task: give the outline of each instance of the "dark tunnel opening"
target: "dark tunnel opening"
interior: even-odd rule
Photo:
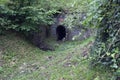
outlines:
[[[59,25],[60,26],[57,26],[56,30],[57,38],[58,42],[60,40],[64,40],[62,39],[66,37],[66,29],[63,25]]]

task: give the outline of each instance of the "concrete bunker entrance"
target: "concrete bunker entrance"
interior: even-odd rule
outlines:
[[[61,25],[58,25],[56,29],[57,38],[58,42],[60,40],[64,40],[62,39],[66,37],[66,30],[65,26]]]

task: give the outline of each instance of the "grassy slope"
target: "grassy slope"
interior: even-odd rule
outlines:
[[[0,36],[0,44],[2,52],[2,60],[4,60],[4,64],[3,67],[0,67],[0,80],[41,80],[110,80],[109,77],[110,76],[109,73],[104,70],[100,71],[95,69],[90,69],[89,64],[89,60],[82,57],[82,53],[87,53],[89,46],[88,47],[89,43],[93,40],[93,38],[83,41],[78,41],[72,42],[74,41],[68,42],[60,42],[58,43],[54,41],[49,40],[49,43],[55,47],[57,49],[54,51],[48,51],[46,52],[42,51],[31,44],[25,40],[21,38],[18,35],[14,34],[4,36]]]

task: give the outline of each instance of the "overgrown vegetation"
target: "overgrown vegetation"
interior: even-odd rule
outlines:
[[[80,14],[84,12],[85,14],[86,10],[87,12],[88,6],[86,6],[91,0],[84,1],[82,0],[69,0],[71,1],[64,0],[58,1],[60,0],[53,0],[49,1],[45,0],[35,0],[37,1],[29,0],[4,0],[6,1],[1,0],[0,3],[1,3],[0,8],[1,12],[0,10],[0,19],[1,25],[0,23],[1,29],[0,27],[0,32],[4,30],[8,30],[12,29],[18,31],[28,31],[26,32],[33,30],[38,30],[38,26],[43,25],[49,25],[53,23],[53,18],[55,13],[60,13],[59,11],[61,10],[66,11],[66,12],[71,14],[72,13],[74,17],[71,19],[73,20],[69,19],[71,20],[64,23],[67,25],[69,25],[69,27],[73,25],[73,24],[77,24],[78,27],[80,18],[79,17],[73,18],[76,16],[82,16],[77,14]],[[71,25],[69,24],[67,23],[71,23]],[[73,22],[70,21],[74,20],[73,21]],[[69,18],[68,16],[68,18],[67,21]]]
[[[80,57],[78,58],[79,54],[83,48],[80,48],[81,43],[73,42],[69,42],[72,44],[66,43],[61,45],[53,43],[55,48],[57,48],[56,51],[52,52],[44,52],[32,47],[31,49],[29,46],[32,46],[32,44],[26,47],[24,41],[20,42],[14,42],[13,37],[14,36],[7,36],[4,38],[5,36],[0,36],[0,48],[4,50],[0,50],[0,55],[3,54],[2,58],[6,61],[6,65],[2,67],[0,67],[0,78],[13,78],[13,76],[15,80],[21,79],[19,80],[24,80],[31,77],[32,75],[32,78],[36,78],[36,80],[40,79],[44,79],[49,77],[50,80],[55,80],[53,79],[62,80],[66,79],[69,80],[80,80],[78,79],[85,80],[114,80],[120,77],[120,0],[48,0],[0,0],[0,34],[6,31],[6,35],[7,33],[8,35],[7,30],[11,30],[20,32],[21,33],[26,33],[39,30],[38,27],[41,25],[50,25],[54,22],[53,19],[54,15],[62,12],[62,11],[67,13],[67,16],[63,24],[69,27],[78,27],[84,24],[86,28],[98,28],[97,33],[95,41],[93,46],[91,49],[91,54],[89,58],[82,62],[83,59],[79,59]],[[36,65],[41,67],[41,69],[35,69],[35,71],[33,70],[33,74],[29,74],[22,75],[20,76],[16,75],[17,72],[13,70],[15,69],[13,68],[18,69],[19,66],[25,61],[33,59],[34,57],[36,61],[43,62]],[[92,60],[91,64],[90,66],[96,68],[97,72],[94,71],[94,69],[89,70],[90,68],[88,70],[89,61]],[[30,67],[35,65],[29,65],[23,64],[22,68]],[[74,52],[74,48],[78,49],[79,48],[78,52]],[[81,77],[80,71],[83,71],[83,75]],[[39,77],[39,74],[44,75],[44,77]],[[43,58],[47,55],[47,61]],[[104,75],[100,74],[100,73],[104,72],[105,74]],[[29,51],[25,51],[29,47]],[[47,53],[45,54],[37,54],[39,53]],[[34,69],[35,68],[30,68],[30,70]],[[16,53],[24,53],[22,54],[18,54]],[[58,64],[57,68],[56,69],[57,62]],[[11,72],[14,72],[12,76]],[[22,61],[19,59],[23,58]],[[27,68],[28,73],[29,73],[29,68],[28,70]],[[1,48],[1,46],[4,47],[5,48]],[[51,55],[55,55],[53,56],[51,58]],[[38,57],[38,56],[42,56],[43,57]],[[45,65],[46,66],[41,66],[41,65]],[[19,45],[15,45],[16,43]],[[14,61],[18,61],[17,63]],[[40,72],[42,68],[41,74]],[[63,71],[65,70],[65,74]],[[60,74],[56,73],[60,72]],[[65,69],[64,68],[63,66],[65,66]],[[97,76],[93,76],[96,75],[97,73]],[[71,56],[72,54],[73,58]],[[58,62],[61,61],[61,63]],[[111,74],[108,73],[111,72]],[[59,55],[57,54],[60,53]],[[32,55],[35,54],[34,56]],[[50,62],[51,64],[48,63]],[[77,62],[77,67],[76,65]],[[84,72],[87,71],[89,72]],[[52,76],[49,75],[51,74]],[[14,47],[13,46],[14,43]]]
[[[56,14],[57,9],[58,8],[54,6],[56,5],[52,5],[52,1],[42,0],[34,0],[36,1],[30,0],[10,0],[8,1],[4,4],[0,5],[0,22],[1,22],[0,26],[1,26],[0,30],[4,29],[8,30],[12,29],[18,31],[27,31],[27,32],[32,30],[36,30],[39,28],[37,27],[43,24],[47,25],[52,23],[52,16],[55,12]],[[43,5],[48,5],[46,6]]]
[[[88,22],[89,20],[91,21],[89,25],[98,27],[98,29],[96,39],[93,47],[91,53],[92,56],[91,56],[93,60],[93,65],[95,66],[99,64],[108,68],[112,70],[110,71],[113,71],[114,75],[119,76],[120,76],[120,7],[119,9],[120,5],[120,1],[118,0],[96,0],[96,4],[98,7],[94,8],[95,12],[93,12],[90,16],[89,18],[88,16]],[[99,4],[99,5],[97,4],[98,2]]]

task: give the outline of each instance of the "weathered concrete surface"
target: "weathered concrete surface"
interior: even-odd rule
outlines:
[[[83,40],[89,37],[92,33],[93,32],[89,29],[85,29],[81,24],[80,27],[78,27],[76,26],[71,29],[66,26],[65,25],[66,31],[66,38],[65,36],[66,40]],[[62,13],[60,14],[56,17],[54,19],[54,23],[51,27],[50,25],[50,31],[51,37],[55,38],[57,41],[57,37],[56,30],[58,26],[59,28],[59,24],[60,26],[63,21],[64,21],[66,14]],[[83,13],[81,16],[82,21],[85,16]],[[63,24],[63,26],[64,26],[64,25]]]
[[[38,28],[38,32],[36,32],[34,31],[29,33],[29,35],[27,35],[27,39],[28,39],[36,46],[41,49],[45,51],[50,50],[55,50],[51,47],[53,46],[51,46],[46,43],[45,44],[45,40],[49,35],[49,30],[46,28],[48,27],[43,25]]]

